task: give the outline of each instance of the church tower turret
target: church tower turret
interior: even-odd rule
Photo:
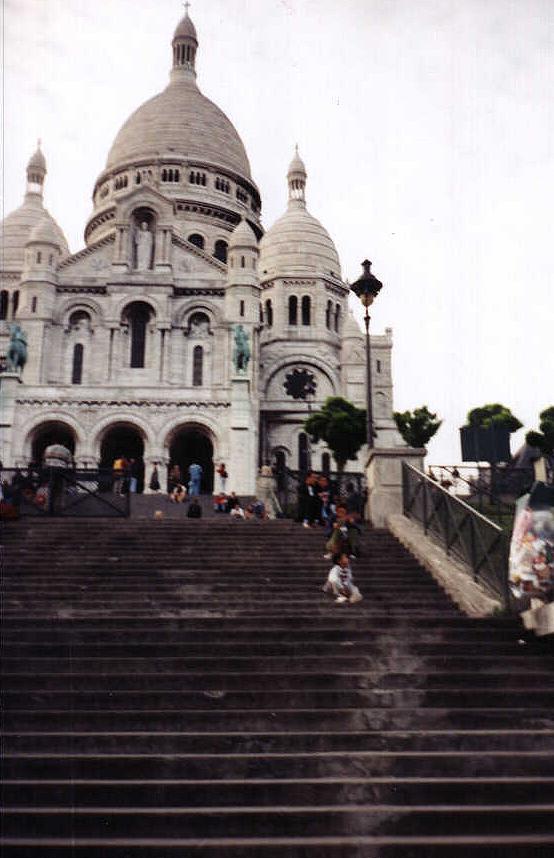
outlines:
[[[40,147],[41,141],[39,140],[37,145],[37,149],[29,161],[27,168],[27,183],[26,194],[39,194],[42,198],[44,182],[47,171],[45,158]]]
[[[196,53],[198,46],[198,42],[196,30],[194,25],[188,14],[189,2],[185,3],[185,14],[178,25],[175,31],[172,42],[173,54],[173,66],[171,76],[173,81],[176,76],[181,76],[186,73],[196,77],[195,64]]]

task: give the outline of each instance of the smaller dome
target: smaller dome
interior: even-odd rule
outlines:
[[[234,230],[230,237],[229,248],[239,247],[244,248],[257,248],[257,241],[255,233],[249,224],[245,219],[241,219],[241,220]]]
[[[174,34],[173,39],[190,38],[198,42],[195,27],[187,12],[186,13],[179,23]]]
[[[265,234],[260,243],[260,271],[262,275],[275,276],[320,276],[340,279],[341,275],[339,258],[333,241],[321,223],[307,211],[305,199],[306,169],[297,148],[287,174],[289,193],[288,209]]]
[[[43,218],[31,231],[28,239],[26,243],[28,245],[32,243],[40,243],[53,245],[59,249],[63,249],[64,239],[60,229],[51,218]]]
[[[43,153],[40,148],[40,140],[37,149],[30,159],[27,166],[27,170],[37,170],[45,173],[47,172],[46,165],[46,161]]]

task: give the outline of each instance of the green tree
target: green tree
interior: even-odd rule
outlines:
[[[321,410],[311,415],[303,424],[313,443],[323,440],[330,449],[336,462],[338,471],[343,472],[347,460],[356,458],[360,449],[366,441],[366,412],[341,397],[328,397]]]
[[[494,403],[475,408],[468,412],[467,419],[467,426],[474,427],[491,428],[495,426],[500,427],[505,427],[511,434],[521,428],[523,424],[514,416],[509,408],[499,403]]]
[[[431,412],[425,404],[412,412],[408,411],[402,412],[394,412],[394,418],[398,429],[403,438],[409,446],[417,448],[423,448],[436,433],[442,424],[442,420],[437,420],[437,414]]]
[[[541,412],[539,416],[540,420],[539,427],[540,431],[531,431],[526,434],[526,442],[530,445],[537,448],[546,456],[550,456],[554,455],[554,406],[550,406]]]

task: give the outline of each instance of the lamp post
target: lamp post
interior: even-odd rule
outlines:
[[[366,336],[366,399],[367,421],[367,445],[370,450],[374,447],[374,435],[372,401],[371,352],[369,329],[370,318],[369,308],[379,293],[383,285],[371,272],[371,262],[366,259],[362,262],[363,274],[355,283],[351,284],[351,290],[357,295],[365,309],[364,317]]]

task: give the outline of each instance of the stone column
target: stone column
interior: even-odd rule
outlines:
[[[121,273],[127,273],[130,269],[130,249],[129,224],[116,224],[116,234],[112,265],[114,270]]]
[[[21,378],[18,373],[9,371],[0,374],[0,460],[5,467],[15,467],[16,465],[13,449],[13,436],[14,430],[13,426],[15,413],[15,400],[18,394],[20,387],[23,383]]]
[[[165,225],[159,225],[156,231],[154,267],[156,271],[167,272],[171,272],[171,228]]]
[[[231,382],[231,418],[230,441],[230,454],[228,467],[230,476],[230,489],[238,494],[253,495],[256,490],[257,428],[257,417],[255,411],[255,405],[251,400],[251,387],[250,380],[245,377],[234,377]]]
[[[256,494],[259,499],[263,501],[269,518],[275,518],[277,511],[275,504],[276,494],[276,481],[269,466],[262,466],[256,482]]]
[[[366,469],[366,474],[368,490],[368,499],[366,509],[366,518],[374,527],[385,527],[386,520],[389,515],[401,514],[403,510],[402,495],[402,462],[407,462],[422,471],[426,450],[422,448],[399,447],[386,449],[375,448],[370,451]]]

